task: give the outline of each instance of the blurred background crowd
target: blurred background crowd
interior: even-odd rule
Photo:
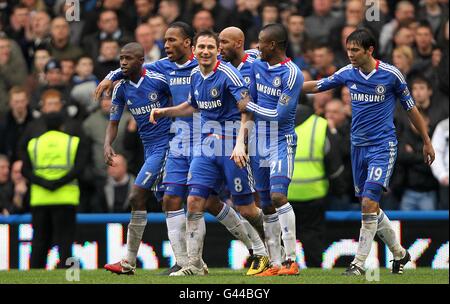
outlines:
[[[29,183],[22,173],[23,159],[27,142],[45,131],[44,113],[64,112],[64,132],[85,138],[89,146],[89,163],[84,167],[80,181],[81,199],[77,212],[127,212],[130,207],[126,198],[143,161],[143,153],[135,122],[128,113],[122,119],[114,149],[119,153],[116,166],[107,168],[103,158],[103,143],[112,99],[105,96],[98,103],[92,99],[95,87],[109,71],[118,68],[120,47],[131,41],[138,41],[145,48],[145,62],[152,62],[164,57],[164,34],[168,24],[177,21],[188,22],[197,31],[209,29],[219,32],[227,26],[239,26],[246,35],[246,49],[256,48],[259,30],[266,24],[277,22],[283,23],[289,32],[288,54],[302,70],[306,80],[328,77],[348,63],[345,46],[346,37],[357,28],[364,27],[371,30],[380,42],[375,57],[394,65],[403,73],[418,107],[425,118],[437,152],[437,160],[431,168],[424,164],[420,137],[399,106],[395,115],[399,141],[397,161],[391,184],[382,201],[382,209],[401,210],[423,210],[448,209],[449,57],[449,33],[448,0],[384,1],[296,0],[284,1],[240,0],[81,0],[77,1],[55,0],[0,0],[0,215],[29,212]],[[300,97],[299,104],[310,107],[315,113],[327,119],[329,128],[339,139],[340,157],[345,169],[339,178],[339,187],[330,187],[327,202],[328,210],[349,210],[360,209],[353,193],[350,158],[350,138],[351,104],[348,88]],[[368,21],[366,3],[378,2],[379,12],[374,21]],[[148,202],[149,210],[160,212],[161,208],[153,199]],[[79,21],[69,16],[75,16],[73,3],[79,3],[80,15]]]

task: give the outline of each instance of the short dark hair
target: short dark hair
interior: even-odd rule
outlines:
[[[262,31],[267,31],[269,34],[270,39],[275,42],[278,47],[283,50],[287,50],[288,38],[288,33],[285,27],[281,24],[277,23],[272,23],[274,24],[269,24],[264,26],[261,30]]]
[[[415,76],[411,82],[411,89],[414,84],[426,84],[426,85],[428,89],[433,89],[432,84],[429,79],[422,75],[423,74],[419,74]]]
[[[205,30],[196,34],[194,38],[194,45],[196,45],[199,38],[204,36],[213,38],[215,41],[218,48],[220,43],[218,35],[214,32],[210,30]]]
[[[191,41],[191,45],[192,45],[194,41],[195,33],[192,27],[186,23],[184,22],[178,21],[170,24],[168,28],[177,28],[180,30],[184,37],[182,38],[186,39],[190,39]]]
[[[429,21],[427,20],[422,20],[418,22],[418,24],[417,29],[422,28],[426,28],[431,32],[429,33],[433,34],[433,29]]]
[[[347,44],[351,42],[353,42],[367,50],[371,47],[377,48],[376,47],[377,45],[376,40],[372,33],[369,30],[365,29],[357,29],[348,36],[346,42]]]

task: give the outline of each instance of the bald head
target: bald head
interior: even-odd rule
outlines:
[[[231,62],[234,64],[240,62],[245,54],[244,51],[244,44],[245,38],[244,34],[242,30],[236,27],[228,27],[223,30],[219,35],[219,39],[220,45],[219,44],[220,53],[222,57],[225,61]]]
[[[122,49],[122,52],[129,52],[133,54],[134,56],[139,57],[144,57],[144,48],[138,43],[134,42],[126,44]]]

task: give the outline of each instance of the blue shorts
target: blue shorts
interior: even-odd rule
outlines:
[[[164,144],[149,146],[151,145],[144,146],[145,157],[145,161],[135,181],[135,185],[141,188],[151,190],[155,192],[159,192],[164,191],[162,184],[162,179],[164,170],[164,167],[168,152],[168,144],[162,143]]]
[[[382,191],[388,188],[397,155],[397,145],[393,142],[384,143],[384,144],[369,146],[356,146],[352,145],[351,150],[351,159],[355,193],[356,197],[367,197],[378,202],[381,197]]]
[[[262,155],[258,150],[255,156],[250,157],[251,165],[255,179],[255,187],[258,192],[267,191],[271,193],[277,192],[282,193],[287,196],[287,189],[290,183],[292,177],[295,159],[296,145],[296,138],[288,137],[279,140],[277,145],[269,150],[270,152],[266,155]]]

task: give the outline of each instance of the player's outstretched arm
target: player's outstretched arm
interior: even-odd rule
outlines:
[[[422,138],[423,142],[423,152],[424,162],[429,165],[431,165],[435,158],[435,152],[430,138],[428,134],[428,129],[424,120],[418,109],[414,106],[412,109],[407,112],[409,117],[409,119],[414,126],[419,132]]]
[[[101,96],[105,91],[105,95],[110,96],[112,91],[113,85],[113,81],[106,78],[99,83],[95,90],[95,97],[94,95],[95,101],[99,101]]]
[[[184,102],[177,106],[172,107],[162,108],[152,109],[149,120],[152,124],[157,124],[157,120],[163,117],[187,117],[192,116],[196,109],[189,104],[188,102]]]
[[[119,121],[110,120],[108,124],[106,132],[104,147],[104,156],[105,162],[108,166],[112,166],[113,164],[113,158],[117,155],[112,147],[112,144],[117,136],[118,131]]]
[[[318,82],[320,81],[307,81],[303,83],[302,92],[307,93],[305,94],[312,93],[318,93],[319,91],[318,86]]]

